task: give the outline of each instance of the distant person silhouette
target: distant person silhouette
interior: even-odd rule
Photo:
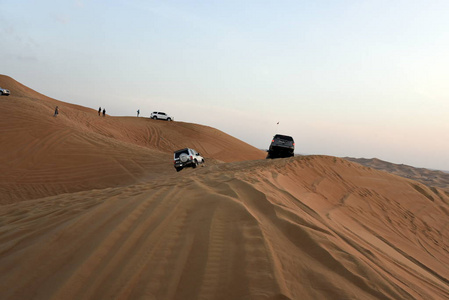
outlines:
[[[59,111],[58,106],[56,106],[54,114],[54,118],[55,117],[59,114]]]
[[[140,111],[141,110],[137,110],[137,117],[139,117]]]
[[[101,107],[99,107],[98,114],[100,117],[101,113]]]
[[[104,107],[102,112],[103,116],[104,117],[105,117],[106,111]]]

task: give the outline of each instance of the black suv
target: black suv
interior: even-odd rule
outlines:
[[[294,148],[295,144],[293,138],[290,136],[283,135],[279,134],[276,134],[273,138],[269,148],[268,150],[267,159],[280,158],[290,157],[294,156]]]

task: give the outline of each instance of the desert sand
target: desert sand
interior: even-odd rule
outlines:
[[[345,157],[345,159],[376,169],[386,171],[393,174],[398,175],[402,177],[409,178],[420,182],[430,187],[437,188],[444,190],[449,195],[449,172],[445,171],[436,170],[432,170],[424,168],[418,168],[407,165],[401,164],[396,164],[385,161],[375,158],[370,159],[360,158],[355,158]]]
[[[307,156],[265,161],[265,153],[217,129],[196,124],[158,121],[140,117],[99,117],[94,103],[92,110],[46,97],[5,76],[0,76],[0,86],[11,89],[11,96],[0,98],[0,299],[449,299],[449,197],[445,191],[422,183],[335,157],[325,156]],[[176,172],[173,167],[172,151],[184,147],[196,148],[207,160],[204,167]],[[56,104],[61,109],[58,117],[52,117]]]

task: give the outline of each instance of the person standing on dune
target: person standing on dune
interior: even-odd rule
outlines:
[[[98,114],[100,117],[101,113],[101,107],[99,107]]]
[[[106,111],[104,107],[102,112],[103,116],[104,117],[105,117]]]
[[[140,111],[140,109],[138,109],[137,112],[137,117],[139,117]]]
[[[59,111],[58,106],[56,106],[54,114],[54,118],[55,117],[59,114]]]

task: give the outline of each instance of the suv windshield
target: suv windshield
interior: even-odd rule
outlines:
[[[277,135],[273,138],[277,139],[277,138],[290,141],[293,141],[293,138],[290,136],[281,135]]]

